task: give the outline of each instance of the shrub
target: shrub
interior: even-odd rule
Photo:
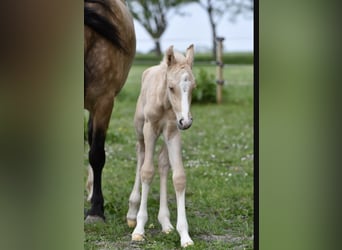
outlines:
[[[192,102],[195,103],[211,103],[216,102],[216,89],[215,76],[212,74],[210,74],[202,68],[200,68],[200,69],[197,76],[196,77],[196,87],[193,91],[192,98]]]

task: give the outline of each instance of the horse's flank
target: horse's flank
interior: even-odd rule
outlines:
[[[119,92],[123,86],[128,75],[129,69],[131,66],[133,58],[135,54],[135,37],[133,21],[124,4],[120,1],[115,1],[116,4],[110,4],[111,12],[109,11],[96,1],[90,0],[90,4],[86,2],[86,6],[93,9],[97,13],[105,18],[111,23],[115,24],[115,31],[120,39],[119,42],[124,47],[122,48],[108,39],[105,38],[100,34],[89,27],[85,25],[85,42],[84,46],[85,64],[85,106],[88,110],[93,109],[96,102],[99,98],[104,98],[113,99]]]

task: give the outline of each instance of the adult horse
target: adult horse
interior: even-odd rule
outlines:
[[[105,220],[104,211],[104,202],[101,185],[102,172],[105,162],[105,153],[104,146],[106,134],[114,103],[115,96],[119,93],[127,78],[135,54],[136,42],[133,20],[123,0],[85,0],[84,12],[84,107],[89,111],[88,132],[88,142],[90,147],[89,154],[89,161],[90,165],[87,185],[89,193],[89,199],[91,202],[91,207],[86,216],[86,221],[101,220]]]

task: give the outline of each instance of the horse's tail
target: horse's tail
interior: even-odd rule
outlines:
[[[99,14],[94,10],[87,6],[84,6],[84,24],[108,40],[115,46],[123,51],[125,51],[125,49],[120,38],[118,28],[105,17]],[[114,12],[111,9],[107,2],[108,1],[98,0],[84,0],[85,3],[95,3],[101,5],[104,10],[108,12],[112,15],[114,16]]]

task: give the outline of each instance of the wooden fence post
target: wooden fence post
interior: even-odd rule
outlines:
[[[216,98],[218,104],[220,104],[222,101],[222,88],[224,83],[223,76],[223,67],[224,65],[222,60],[223,48],[223,43],[224,37],[216,37],[217,47],[216,59],[217,71],[216,77],[217,77],[216,81],[217,85],[217,89]]]

